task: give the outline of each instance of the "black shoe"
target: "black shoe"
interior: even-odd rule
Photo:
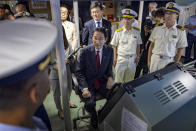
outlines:
[[[96,129],[90,125],[88,127],[88,131],[99,131],[98,127],[97,129]]]
[[[95,129],[98,129],[98,121],[97,114],[92,114],[91,119],[91,123],[90,121],[91,126]]]

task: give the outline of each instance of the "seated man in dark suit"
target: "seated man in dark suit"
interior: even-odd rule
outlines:
[[[106,33],[104,28],[96,28],[93,33],[92,38],[93,44],[82,49],[78,61],[78,65],[76,73],[77,73],[77,77],[79,85],[79,89],[81,90],[81,94],[84,99],[85,103],[85,109],[92,115],[91,120],[91,124],[93,128],[97,128],[98,121],[97,120],[97,116],[95,108],[96,105],[95,98],[96,93],[98,93],[103,96],[103,97],[108,98],[108,94],[110,89],[112,88],[113,80],[112,68],[113,60],[113,49],[108,46],[105,44],[106,40]]]
[[[83,44],[88,45],[92,44],[92,34],[95,28],[97,28],[104,27],[106,30],[107,35],[106,44],[108,45],[110,43],[111,37],[111,22],[106,20],[102,18],[103,11],[103,7],[101,3],[97,2],[91,6],[91,14],[93,19],[90,19],[92,20],[86,22],[84,25],[82,36],[82,42]]]

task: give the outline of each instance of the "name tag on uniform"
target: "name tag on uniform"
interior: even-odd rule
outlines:
[[[176,35],[172,35],[173,38],[177,38],[177,36]]]

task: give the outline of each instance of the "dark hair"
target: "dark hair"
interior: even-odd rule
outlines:
[[[70,13],[70,9],[68,5],[66,4],[61,4],[60,7],[63,7],[67,9],[68,10],[67,14],[68,13],[67,15],[71,14]]]
[[[28,11],[27,8],[27,4],[23,2],[19,2],[15,5],[17,6],[15,7],[20,6],[22,7],[24,11]]]
[[[125,9],[131,9],[131,7],[132,6],[128,5],[123,8]]]
[[[68,9],[66,10],[69,10],[69,6],[68,5],[63,3],[64,4],[60,4],[60,7],[64,7]]]
[[[14,14],[11,9],[9,5],[8,4],[4,4],[4,8],[6,11],[6,9],[10,11],[6,13],[9,13],[6,15],[14,15]]]
[[[20,1],[16,3],[16,7],[18,5],[22,5],[26,7],[27,5],[27,3],[25,2]]]
[[[95,2],[93,5],[92,3],[90,9],[96,8],[99,7],[101,11],[102,10],[104,9],[104,8],[101,2]]]
[[[62,26],[63,35],[64,47],[66,50],[69,46],[68,41],[66,36],[64,27]]]
[[[4,9],[9,9],[7,10],[11,11],[10,6],[8,4],[4,4]]]
[[[156,11],[155,10],[151,12],[152,16],[155,17],[155,13]]]
[[[155,17],[164,17],[166,9],[165,11],[165,8],[161,7],[162,8],[158,8],[155,12]]]
[[[107,34],[105,28],[101,27],[102,28],[95,28],[95,29],[92,34],[92,36],[93,36],[95,32],[100,32],[104,34],[105,40],[107,38]]]
[[[4,13],[3,18],[5,20],[9,19],[9,16],[12,15],[14,17],[12,13],[10,12],[6,12],[8,13]]]
[[[2,4],[0,4],[0,9],[4,9],[4,5]]]

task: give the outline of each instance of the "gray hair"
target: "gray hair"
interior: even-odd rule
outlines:
[[[153,6],[157,7],[157,3],[155,2],[150,2],[149,5],[149,7]]]

